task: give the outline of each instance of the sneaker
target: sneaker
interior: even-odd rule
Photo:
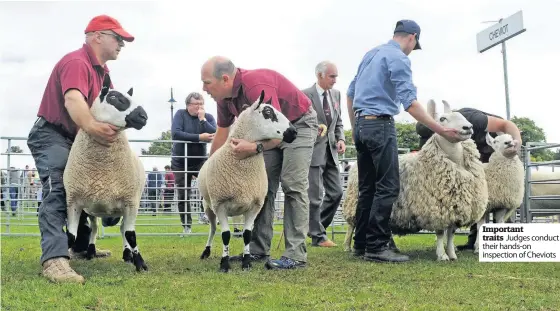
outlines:
[[[271,269],[289,269],[302,268],[306,267],[306,263],[302,261],[299,261],[288,258],[284,256],[283,255],[280,259],[274,260],[268,260],[265,265],[265,268],[270,270]]]
[[[189,234],[192,233],[192,229],[189,227],[184,227],[184,229],[183,233]]]
[[[78,274],[71,268],[69,264],[69,260],[63,257],[56,258],[50,259],[43,263],[42,275],[51,281],[56,283],[61,282],[80,283],[84,285],[85,281],[84,277]]]

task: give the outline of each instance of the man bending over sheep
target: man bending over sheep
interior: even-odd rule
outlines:
[[[486,135],[488,131],[492,137],[496,137],[496,132],[503,132],[511,135],[517,142],[511,152],[518,153],[522,142],[520,131],[516,125],[512,122],[495,115],[472,108],[463,108],[456,111],[462,114],[473,126],[473,134],[471,138],[475,143],[480,154],[480,161],[487,164],[494,149],[487,144]],[[457,246],[457,250],[474,250],[477,234],[477,225],[476,223],[471,226],[467,244]],[[420,149],[433,134],[431,130],[421,123],[417,123],[416,127],[416,131],[420,136]]]
[[[86,41],[82,48],[67,54],[56,64],[49,79],[37,114],[38,118],[28,135],[28,146],[34,159],[43,186],[43,199],[38,219],[41,236],[42,255],[40,260],[43,267],[42,275],[53,282],[75,282],[82,283],[86,280],[69,266],[68,237],[63,231],[67,216],[66,195],[63,183],[63,175],[71,147],[79,128],[83,129],[101,143],[110,144],[116,138],[116,127],[105,123],[97,122],[90,113],[89,109],[103,87],[112,87],[110,81],[106,64],[107,60],[116,60],[120,51],[124,46],[124,41],[132,42],[135,38],[124,30],[118,21],[106,15],[102,15],[93,18],[85,29]],[[84,225],[86,218],[82,213],[77,241],[85,241],[85,249],[89,242],[90,229]],[[104,225],[116,225],[114,219],[104,219]],[[97,256],[108,256],[108,251],[96,250]]]
[[[268,260],[265,267],[269,269],[289,269],[307,266],[306,238],[309,218],[308,175],[313,148],[318,131],[317,115],[307,96],[281,74],[269,69],[246,70],[235,67],[231,60],[216,55],[204,63],[201,70],[201,77],[203,88],[217,103],[217,129],[211,149],[210,156],[223,145],[227,138],[235,117],[257,100],[263,90],[266,95],[265,102],[268,102],[285,115],[298,131],[297,138],[291,143],[286,143],[279,140],[270,140],[263,143],[258,143],[236,139],[232,140],[232,146],[239,159],[263,152],[268,178],[268,193],[262,210],[256,218],[250,248],[252,260]],[[280,179],[285,196],[284,211],[284,231],[286,248],[282,258],[275,260],[269,259],[271,242],[273,234],[274,203]],[[230,260],[240,260],[243,256],[232,256]]]

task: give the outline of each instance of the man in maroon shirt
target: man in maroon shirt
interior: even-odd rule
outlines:
[[[56,64],[47,83],[37,116],[39,116],[28,135],[28,146],[33,156],[43,187],[43,199],[38,218],[41,238],[43,276],[54,282],[75,282],[82,283],[86,280],[70,267],[67,235],[62,231],[67,219],[66,196],[62,178],[72,144],[79,128],[85,131],[101,143],[110,144],[115,140],[117,128],[109,124],[98,122],[92,116],[89,109],[103,87],[112,87],[108,73],[106,62],[110,60],[116,60],[120,51],[124,45],[124,41],[132,42],[135,38],[124,30],[118,21],[106,15],[102,15],[93,18],[85,29],[86,41],[82,48],[67,54]],[[89,239],[89,232],[84,232],[81,236],[79,231],[77,239]],[[83,213],[81,219],[82,229],[86,219]],[[96,256],[108,254],[98,250]]]
[[[286,143],[279,140],[270,140],[263,143],[250,142],[240,139],[233,139],[231,143],[234,151],[239,158],[251,156],[263,151],[268,178],[268,192],[263,208],[256,219],[250,245],[251,259],[256,260],[269,259],[273,227],[275,199],[280,179],[285,196],[284,213],[285,252],[279,260],[267,260],[265,267],[269,269],[291,269],[305,266],[307,261],[306,240],[309,220],[308,175],[313,148],[318,131],[317,115],[308,97],[287,79],[276,71],[265,69],[247,70],[236,68],[230,60],[224,57],[216,56],[204,63],[201,70],[201,77],[203,88],[217,103],[217,129],[211,149],[210,156],[223,145],[228,136],[230,126],[241,112],[257,100],[263,89],[266,97],[264,101],[269,101],[290,120],[298,132],[297,137],[292,143]],[[232,256],[231,260],[239,260],[243,256]]]

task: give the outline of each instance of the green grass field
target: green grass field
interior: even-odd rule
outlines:
[[[251,271],[243,272],[239,263],[232,263],[232,271],[228,274],[219,273],[218,269],[222,247],[218,228],[211,258],[202,262],[199,257],[204,248],[206,236],[139,236],[138,241],[141,252],[149,267],[149,272],[138,274],[132,265],[122,262],[121,236],[111,236],[98,240],[98,248],[109,249],[114,253],[110,258],[72,261],[72,266],[86,278],[86,285],[52,284],[40,276],[39,258],[41,253],[39,237],[1,237],[1,310],[336,310],[560,310],[560,264],[553,263],[478,263],[478,257],[469,252],[458,253],[458,262],[435,262],[435,236],[426,234],[395,238],[397,245],[413,259],[410,263],[396,265],[365,262],[342,251],[342,247],[331,249],[308,248],[308,268],[292,271],[267,271],[262,263],[254,263]],[[140,216],[138,224],[159,223],[163,226],[137,226],[138,233],[181,232],[178,216],[162,217]],[[27,232],[38,233],[35,216],[27,215],[22,219],[11,219],[10,233]],[[230,244],[231,254],[242,252],[242,238],[233,238]],[[273,256],[279,256],[283,249],[283,244],[277,250],[279,235],[272,242]],[[207,234],[207,225],[194,225],[194,232]],[[2,232],[6,232],[6,213],[2,213]],[[466,236],[456,236],[456,245],[466,242]],[[106,233],[118,233],[118,227],[106,228]],[[338,234],[334,241],[341,245],[344,235]],[[31,226],[18,226],[14,224],[28,224]]]

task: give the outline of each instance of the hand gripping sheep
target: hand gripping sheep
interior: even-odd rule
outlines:
[[[228,222],[228,216],[244,215],[244,230],[243,234],[244,246],[242,265],[242,270],[248,270],[251,266],[249,251],[249,246],[254,222],[264,203],[268,189],[268,181],[263,154],[259,153],[239,161],[233,154],[230,142],[232,138],[241,139],[254,142],[271,139],[282,139],[287,143],[292,143],[298,133],[286,117],[269,104],[263,103],[265,94],[263,90],[258,100],[240,114],[231,131],[227,141],[205,163],[200,170],[198,180],[200,193],[203,200],[203,205],[210,222],[210,230],[206,247],[202,254],[201,259],[209,258],[211,251],[211,247],[216,228],[216,216],[220,222],[222,235],[223,251],[219,271],[228,272],[230,268],[229,257],[230,228]]]
[[[133,92],[132,88],[126,93],[122,93],[116,90],[105,88],[100,93],[90,109],[93,116],[97,121],[110,123],[120,128],[117,138],[110,146],[105,146],[99,143],[83,130],[79,130],[69,155],[63,178],[67,196],[68,220],[68,243],[70,248],[74,243],[77,233],[78,223],[82,210],[87,213],[91,223],[92,231],[86,257],[90,259],[95,255],[95,246],[97,225],[96,217],[109,216],[113,217],[122,216],[121,230],[123,241],[123,260],[134,264],[137,271],[148,269],[138,249],[135,231],[135,223],[145,180],[145,175],[143,166],[139,159],[130,148],[127,137],[124,130],[131,127],[140,130],[147,122],[147,115],[143,108],[135,103],[132,98]]]

